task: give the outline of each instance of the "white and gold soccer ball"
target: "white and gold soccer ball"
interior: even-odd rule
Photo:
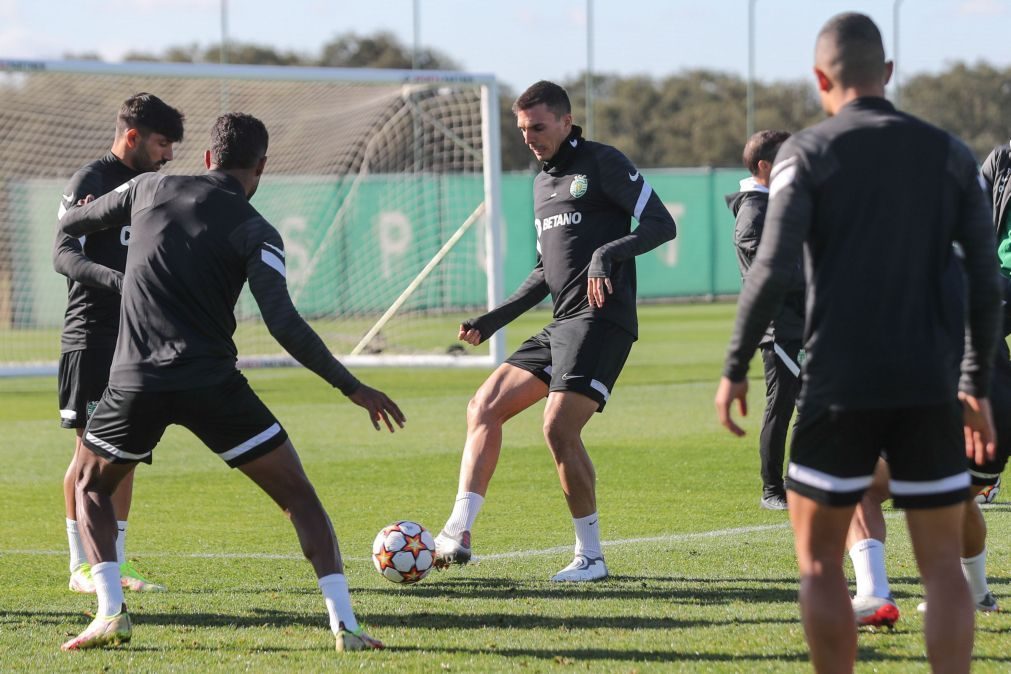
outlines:
[[[379,573],[392,582],[400,584],[413,584],[423,579],[433,568],[435,549],[435,542],[430,532],[420,524],[412,521],[398,521],[383,528],[377,535],[373,544],[372,555],[374,566]]]

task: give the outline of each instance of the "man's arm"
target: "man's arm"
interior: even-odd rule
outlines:
[[[129,219],[138,187],[144,176],[130,180],[110,192],[91,202],[67,211],[60,219],[60,229],[62,233],[73,237],[77,237],[118,226]]]
[[[476,345],[490,338],[493,334],[516,318],[541,302],[550,293],[545,278],[541,259],[539,255],[537,262],[530,274],[517,290],[498,307],[478,318],[466,320],[461,327],[460,339]],[[480,335],[473,340],[465,337],[471,331],[477,331]]]
[[[610,147],[598,158],[603,191],[608,198],[631,217],[638,221],[638,226],[627,235],[600,247],[593,254],[588,274],[589,278],[610,278],[613,264],[647,252],[676,237],[676,223],[644,177],[623,154]]]
[[[813,183],[804,159],[790,139],[781,150],[772,175],[770,198],[763,234],[763,239],[738,302],[738,310],[734,331],[730,340],[723,375],[732,382],[740,382],[745,379],[749,362],[770,321],[774,318],[793,279],[804,241],[810,228],[813,205]]]
[[[84,254],[82,245],[79,239],[60,233],[56,237],[53,255],[53,263],[55,271],[78,283],[88,286],[109,290],[117,293],[121,293],[123,273],[92,261]]]
[[[987,397],[992,363],[998,339],[1001,315],[1000,310],[1002,295],[998,277],[995,237],[989,203],[990,195],[984,191],[978,180],[971,154],[960,142],[952,139],[949,166],[952,179],[961,187],[960,209],[955,237],[961,246],[965,257],[965,268],[968,285],[968,332],[962,364],[961,392],[976,397]]]

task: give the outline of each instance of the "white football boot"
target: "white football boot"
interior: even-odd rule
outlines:
[[[608,575],[608,570],[602,557],[591,558],[578,554],[571,563],[552,577],[551,582],[589,582],[605,579]]]

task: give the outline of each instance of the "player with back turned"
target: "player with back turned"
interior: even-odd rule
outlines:
[[[460,326],[459,338],[475,346],[551,294],[553,301],[553,322],[525,342],[482,385],[468,405],[468,427],[455,506],[436,542],[438,564],[465,563],[471,559],[471,529],[482,505],[501,451],[503,423],[546,397],[543,433],[554,460],[576,533],[573,562],[552,577],[553,581],[577,582],[598,580],[607,576],[600,539],[593,465],[580,436],[583,426],[605,406],[637,335],[635,257],[675,237],[675,222],[638,169],[618,149],[584,139],[580,127],[573,125],[569,99],[563,87],[543,80],[528,88],[512,106],[524,141],[543,165],[534,182],[534,223],[537,234],[537,264],[527,279],[500,307]],[[633,217],[640,224],[631,230]]]
[[[240,469],[280,506],[293,524],[303,551],[315,570],[339,651],[382,648],[382,644],[365,633],[355,618],[333,527],[284,429],[237,369],[234,306],[247,280],[270,334],[297,360],[367,411],[377,431],[382,420],[390,430],[406,421],[398,406],[384,394],[361,383],[336,360],[312,328],[298,314],[287,291],[284,247],[279,233],[248,203],[258,185],[267,160],[268,131],[256,117],[231,112],[217,119],[205,160],[209,172],[201,176],[164,176],[152,173],[139,176],[101,198],[64,214],[60,227],[70,236],[89,235],[132,217],[133,235],[124,278],[122,320],[108,388],[88,424],[76,482],[84,541],[100,603],[94,620],[82,634],[64,644],[64,651],[112,645],[130,640],[133,629],[123,599],[115,557],[115,522],[110,495],[139,462],[149,462],[166,426],[177,423],[191,430],[229,466]]]
[[[58,371],[61,426],[76,430],[75,450],[63,482],[67,530],[70,552],[70,590],[92,594],[95,589],[78,530],[74,484],[84,427],[106,387],[118,332],[122,278],[125,267],[131,228],[128,216],[116,227],[78,239],[58,231],[54,252],[54,269],[68,278],[68,300],[61,340],[61,354]],[[60,217],[86,195],[101,196],[141,173],[157,171],[173,158],[173,145],[183,140],[183,115],[153,94],[139,93],[125,100],[117,114],[114,142],[109,152],[76,172],[64,189],[59,210]],[[112,496],[118,525],[117,552],[123,586],[134,591],[157,591],[165,588],[145,579],[127,558],[125,552],[127,525],[133,490],[133,474],[126,477]]]
[[[966,454],[981,462],[996,455],[988,393],[998,332],[1000,299],[989,210],[970,150],[950,135],[894,108],[883,96],[893,65],[885,60],[881,33],[869,17],[847,12],[831,18],[817,36],[814,69],[822,105],[830,118],[791,137],[781,148],[773,168],[764,237],[744,291],[715,402],[720,421],[735,434],[743,434],[729,413],[735,399],[745,411],[748,362],[782,299],[798,255],[803,248],[808,286],[803,381],[787,476],[788,501],[800,574],[801,615],[813,665],[818,672],[852,672],[857,654],[855,622],[842,565],[847,531],[856,505],[872,481],[879,455],[886,454],[891,471],[890,489],[896,507],[903,508],[930,609],[924,618],[927,656],[934,671],[969,671],[973,639],[973,603],[959,565],[964,507],[970,484]],[[954,261],[953,241],[964,250],[970,339],[965,340],[960,308],[947,300],[946,273]]]

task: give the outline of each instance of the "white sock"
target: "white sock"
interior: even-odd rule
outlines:
[[[66,526],[69,544],[70,558],[69,566],[72,573],[79,567],[88,561],[86,557],[80,537],[78,529],[77,521],[68,518],[66,521]]]
[[[124,602],[119,565],[115,562],[103,562],[92,566],[92,575],[95,583],[98,600],[98,617],[109,617],[115,615],[121,611]]]
[[[336,573],[319,578],[318,583],[324,597],[329,617],[332,632],[337,635],[343,623],[344,628],[352,632],[358,629],[358,624],[352,608],[347,581],[345,575]]]
[[[975,602],[981,601],[989,591],[986,575],[986,560],[987,552],[985,546],[983,550],[980,554],[970,558],[961,558],[961,562],[963,573],[968,583]]]
[[[580,518],[573,518],[576,537],[575,554],[591,558],[603,558],[599,529],[599,515],[595,512],[590,515]]]
[[[452,512],[443,529],[448,536],[458,539],[466,531],[471,531],[477,516],[484,502],[484,497],[474,492],[464,492],[458,494]]]
[[[118,529],[118,534],[116,543],[117,557],[118,563],[122,565],[126,562],[125,548],[127,528],[128,522],[123,520],[117,521]]]
[[[852,561],[856,578],[857,588],[856,592],[857,596],[870,596],[885,598],[891,594],[885,565],[884,544],[876,539],[864,539],[854,544],[849,551],[849,555]]]

